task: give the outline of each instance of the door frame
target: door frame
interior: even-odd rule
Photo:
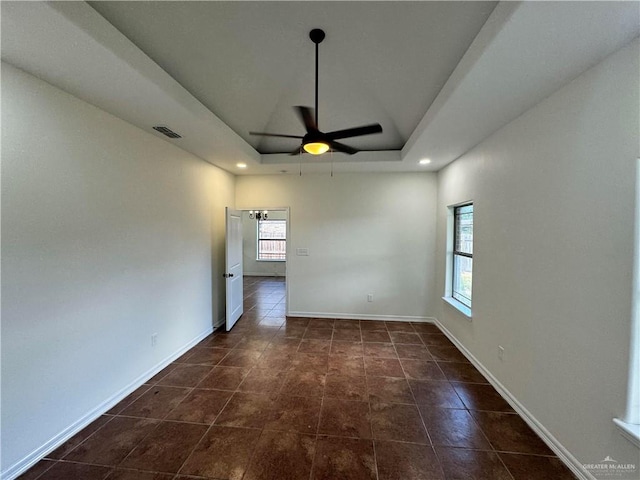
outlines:
[[[292,251],[290,239],[291,229],[291,218],[290,207],[266,207],[239,207],[235,209],[243,212],[247,212],[251,210],[256,211],[286,211],[286,248],[285,271],[285,285],[286,311],[285,315],[289,315],[290,306],[289,297],[289,276],[288,271],[289,265],[289,261]]]

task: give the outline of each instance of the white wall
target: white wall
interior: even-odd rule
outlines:
[[[223,297],[224,207],[234,202],[234,177],[177,148],[35,78],[2,63],[2,472],[7,472],[46,452],[36,449],[48,445],[107,401],[207,331],[224,313]],[[158,345],[151,348],[151,333],[158,333]]]
[[[242,218],[243,240],[243,274],[251,276],[285,276],[286,272],[286,262],[280,261],[257,261],[257,219],[249,219],[249,211],[242,211]],[[282,219],[286,220],[288,213],[284,210],[270,210],[268,213],[268,218],[273,220]]]
[[[640,464],[638,450],[615,429],[611,418],[624,415],[629,347],[636,160],[639,156],[639,77],[638,41],[603,61],[489,138],[439,173],[437,297],[444,293],[447,206],[461,201],[474,200],[474,260],[473,319],[471,323],[442,301],[438,301],[438,319],[548,431],[582,463],[599,463],[608,455],[622,463]],[[505,348],[504,362],[497,360],[498,344]]]
[[[369,318],[423,318],[433,316],[435,232],[436,175],[428,173],[406,174],[351,174],[337,173],[331,178],[328,173],[302,176],[283,175],[236,177],[236,208],[266,207],[290,207],[290,216],[287,270],[289,314]],[[296,256],[296,248],[309,248],[309,256]],[[374,302],[367,303],[367,293],[373,293]]]

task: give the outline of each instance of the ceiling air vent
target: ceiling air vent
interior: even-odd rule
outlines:
[[[169,128],[165,126],[154,126],[153,129],[165,135],[170,138],[182,138],[182,136],[174,132]]]

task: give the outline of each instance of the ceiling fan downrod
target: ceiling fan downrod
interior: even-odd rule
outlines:
[[[325,32],[321,29],[316,28],[310,31],[309,36],[312,41],[315,45],[315,119],[316,127],[318,124],[318,96],[319,74],[319,44],[324,40],[325,36]]]

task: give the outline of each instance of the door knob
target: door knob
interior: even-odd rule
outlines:
[[[224,279],[225,278],[229,278],[234,276],[234,274],[233,273],[225,274],[227,273],[223,274]]]

